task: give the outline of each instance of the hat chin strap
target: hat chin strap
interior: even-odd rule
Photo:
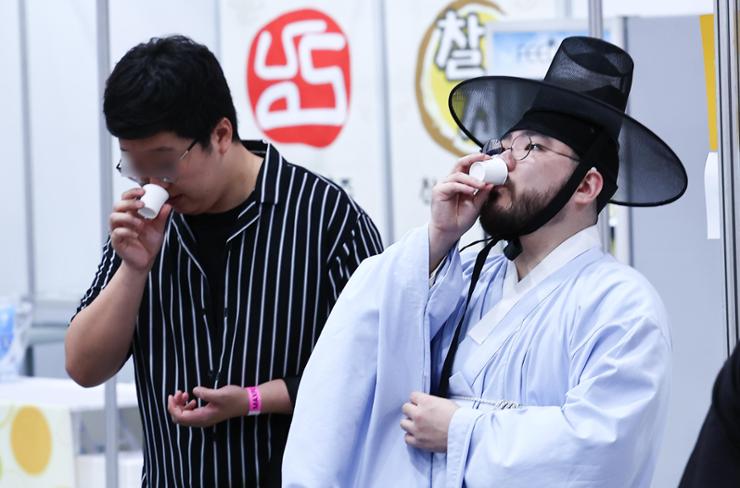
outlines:
[[[523,249],[520,242],[519,237],[523,235],[527,235],[534,232],[551,220],[564,207],[575,192],[583,178],[592,166],[586,163],[580,162],[573,172],[569,179],[552,199],[549,204],[525,223],[519,231],[515,235],[501,236],[501,239],[509,241],[507,245],[504,249],[504,255],[510,260],[514,260],[522,253]]]

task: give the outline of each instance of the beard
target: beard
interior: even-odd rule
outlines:
[[[516,195],[514,188],[508,187],[511,202],[508,208],[502,208],[498,202],[501,198],[501,193],[499,189],[492,190],[480,211],[479,220],[481,226],[488,235],[504,238],[511,237],[518,237],[526,226],[531,222],[532,218],[544,209],[550,202],[558,191],[558,187],[552,187],[544,192],[534,192],[527,194]]]

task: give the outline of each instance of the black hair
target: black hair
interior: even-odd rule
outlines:
[[[114,137],[125,139],[140,139],[149,137],[161,132],[170,131],[183,138],[196,140],[205,148],[210,147],[210,134],[219,121],[226,116],[233,128],[233,141],[239,140],[235,110],[230,91],[222,70],[215,56],[207,47],[181,35],[159,38],[153,38],[130,49],[118,62],[106,82],[103,105],[107,128]]]

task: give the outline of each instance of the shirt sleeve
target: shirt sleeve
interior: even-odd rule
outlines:
[[[83,296],[77,309],[70,321],[81,311],[91,304],[105,287],[111,279],[121,264],[121,260],[112,247],[110,238],[109,237],[103,247],[101,260],[99,264],[91,285]]]
[[[329,310],[332,308],[342,290],[352,274],[364,259],[383,252],[383,245],[379,232],[370,218],[364,211],[360,211],[354,224],[345,231],[334,249],[333,254],[329,256],[328,276],[330,284]]]
[[[291,376],[283,378],[284,383],[285,382],[290,399],[292,405],[295,405],[299,386],[302,375],[298,375],[294,376]]]
[[[101,291],[105,288],[120,266],[121,260],[112,247],[110,237],[103,246],[102,257],[92,283],[84,295],[75,313],[70,320],[70,324],[78,314],[92,303],[97,298]],[[122,367],[133,353],[133,344],[131,344],[125,359],[118,368]]]

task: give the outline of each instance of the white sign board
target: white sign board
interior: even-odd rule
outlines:
[[[220,4],[221,60],[237,110],[240,136],[244,139],[266,139],[272,141],[288,161],[308,168],[330,178],[345,188],[369,214],[387,241],[388,234],[384,219],[386,198],[383,191],[384,151],[381,128],[380,79],[377,74],[379,59],[375,3],[358,0],[338,2],[328,0],[311,2],[311,8],[301,1],[287,0],[276,2],[246,2],[222,0]]]

